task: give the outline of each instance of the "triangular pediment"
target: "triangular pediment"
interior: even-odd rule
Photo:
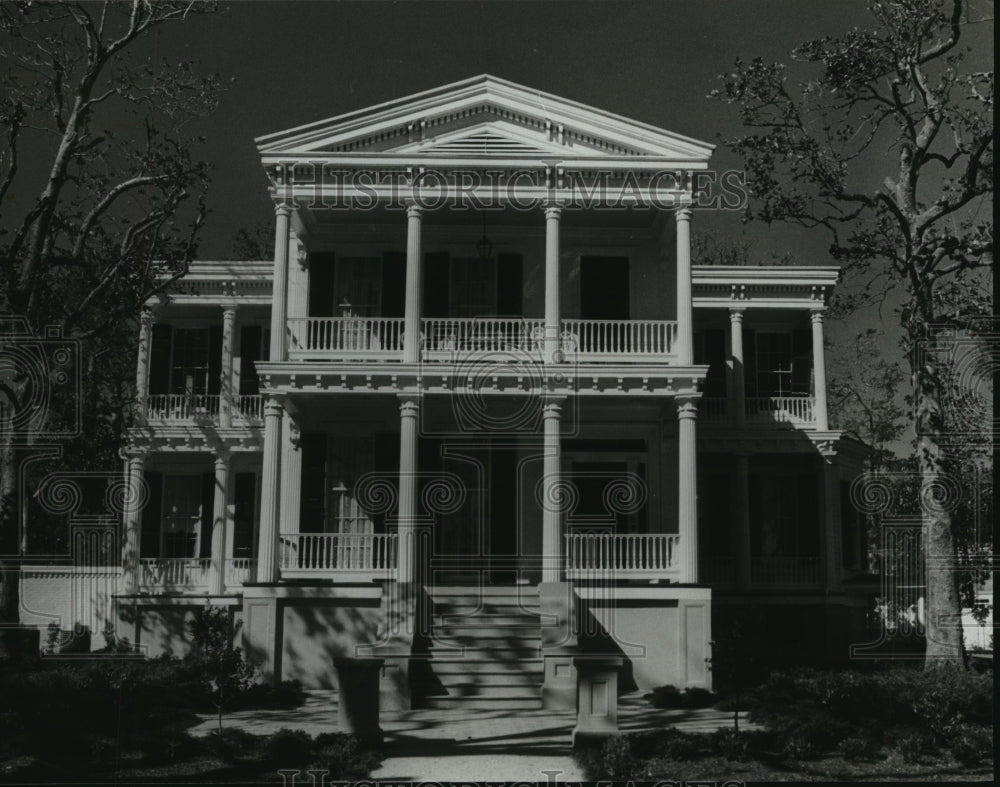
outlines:
[[[417,159],[424,157],[527,158],[552,157],[653,157],[673,162],[706,162],[714,146],[583,104],[485,75],[307,125],[257,138],[258,147],[263,157],[330,156],[368,154]]]

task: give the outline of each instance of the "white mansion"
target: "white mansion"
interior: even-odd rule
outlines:
[[[170,293],[147,304],[139,339],[137,418],[129,436],[128,478],[145,491],[124,510],[124,568],[86,569],[112,582],[91,628],[113,618],[121,635],[151,654],[185,650],[184,621],[199,604],[228,605],[242,621],[242,640],[265,676],[335,687],[334,656],[382,657],[383,699],[401,708],[472,702],[495,707],[560,706],[575,701],[574,652],[604,650],[624,656],[624,686],[711,686],[710,640],[748,605],[777,610],[787,638],[845,652],[852,627],[870,605],[855,588],[864,577],[862,534],[847,495],[866,448],[827,423],[823,322],[837,267],[709,267],[691,259],[691,225],[701,206],[695,173],[708,171],[712,145],[486,75],[257,139],[275,206],[274,261],[198,262]],[[22,579],[26,607],[60,603],[55,568],[36,567]]]

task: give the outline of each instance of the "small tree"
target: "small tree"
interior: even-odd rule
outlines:
[[[233,646],[234,639],[243,621],[234,622],[227,607],[206,607],[199,610],[189,625],[194,647],[187,658],[196,665],[203,688],[212,699],[218,715],[218,731],[222,730],[223,713],[233,699],[251,687],[256,681],[256,671],[246,660],[240,648]]]
[[[730,696],[733,707],[734,732],[739,732],[739,704],[748,690],[764,681],[767,677],[768,670],[761,652],[760,631],[756,638],[748,635],[748,624],[739,620],[734,620],[721,631],[719,635],[711,641],[712,656],[709,660],[710,666],[719,684],[716,689]],[[760,628],[760,615],[755,615],[751,628]]]

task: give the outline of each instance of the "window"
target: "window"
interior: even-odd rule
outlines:
[[[494,260],[485,261],[478,259],[453,259],[451,263],[450,283],[451,295],[451,316],[458,318],[495,315],[497,307],[497,268]]]
[[[164,478],[163,496],[162,537],[163,541],[161,554],[168,558],[190,558],[199,556],[202,521],[202,477],[198,475],[169,475]]]
[[[334,311],[337,316],[348,316],[346,312],[350,312],[352,316],[370,317],[380,315],[382,275],[382,262],[380,258],[354,257],[339,257],[334,268]]]
[[[754,555],[761,557],[798,557],[818,555],[819,544],[818,509],[816,477],[808,473],[776,473],[751,475],[750,503],[752,546]]]
[[[173,356],[171,382],[172,392],[176,394],[198,395],[208,393],[210,348],[209,329],[175,329],[173,343]]]
[[[787,396],[793,392],[792,379],[792,338],[790,333],[762,333],[757,334],[757,386],[758,396],[764,397],[773,396]]]

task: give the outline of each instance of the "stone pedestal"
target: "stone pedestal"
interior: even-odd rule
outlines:
[[[572,711],[576,706],[576,674],[573,662],[574,655],[578,654],[575,620],[575,606],[572,586],[565,582],[544,582],[539,585],[539,596],[541,619],[542,651],[544,666],[544,681],[542,689],[543,707],[547,709]]]
[[[617,687],[619,670],[623,663],[623,658],[618,656],[578,655],[573,660],[577,676],[577,722],[573,732],[572,742],[573,746],[602,740],[618,733],[617,717],[618,703]]]
[[[338,676],[339,693],[338,700],[338,724],[341,732],[352,734],[364,743],[379,744],[383,741],[383,734],[379,724],[379,709],[380,679],[383,663],[383,659],[361,659],[338,657],[333,660]]]

